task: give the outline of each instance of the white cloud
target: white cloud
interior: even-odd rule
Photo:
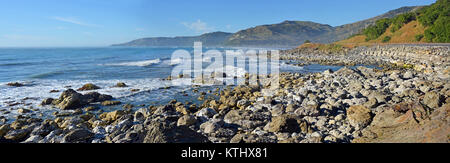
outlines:
[[[203,33],[212,32],[214,29],[215,28],[210,26],[206,23],[201,21],[202,20],[198,20],[195,22],[189,23],[183,22],[182,24],[191,30],[195,31],[197,33]]]
[[[63,22],[79,25],[83,26],[94,27],[99,27],[99,25],[87,23],[79,20],[75,18],[69,17],[62,17],[54,16],[56,17],[52,17],[52,19]]]

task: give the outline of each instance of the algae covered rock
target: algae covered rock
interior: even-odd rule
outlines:
[[[76,90],[78,91],[82,91],[95,90],[99,89],[101,88],[91,83],[89,83],[84,85],[80,88]]]

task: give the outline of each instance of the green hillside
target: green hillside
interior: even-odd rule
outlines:
[[[339,44],[359,44],[384,43],[450,43],[450,0],[439,0],[430,6],[426,6],[416,11],[401,14],[392,18],[386,18],[378,20],[372,25],[366,28],[359,34],[353,36],[345,40],[336,42]]]

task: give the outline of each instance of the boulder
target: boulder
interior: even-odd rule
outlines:
[[[63,142],[70,143],[87,143],[91,141],[89,141],[94,135],[95,134],[86,129],[75,129],[70,131],[64,136],[63,141]]]
[[[307,105],[307,106],[299,108],[298,109],[294,111],[294,113],[300,116],[313,116],[313,117],[321,115],[320,114],[320,110],[318,109],[318,105]]]
[[[109,95],[101,94],[97,92],[92,92],[88,93],[84,95],[83,94],[83,99],[86,100],[87,103],[102,102],[102,101],[111,100],[113,97]]]
[[[197,120],[196,120],[194,116],[190,115],[185,115],[181,117],[180,117],[177,122],[177,126],[190,126],[196,123]]]
[[[57,100],[51,100],[52,102],[51,103],[55,105],[59,108],[63,110],[72,110],[80,108],[90,103],[99,102],[112,99],[112,96],[108,95],[101,94],[96,92],[91,92],[85,95],[83,95],[77,92],[72,89],[67,89],[69,90],[64,91]],[[42,102],[46,104],[50,103],[50,99],[47,99]]]
[[[41,104],[42,106],[43,104],[43,106],[52,104],[54,99],[52,98],[47,98],[43,100]]]
[[[436,108],[432,114],[424,114],[423,107],[419,104],[402,104],[402,107],[407,107],[410,109],[399,109],[406,112],[399,112],[397,106],[393,108],[388,108],[377,114],[373,119],[373,121],[370,126],[363,130],[363,136],[359,138],[352,140],[353,143],[430,143],[449,143],[450,128],[449,123],[450,120],[448,114],[450,111],[450,104],[447,104],[437,109]]]
[[[295,133],[299,133],[301,132],[306,133],[311,131],[311,129],[308,124],[308,123],[302,120],[298,117],[296,116],[286,115],[282,115],[280,116],[272,117],[272,121],[268,124],[268,128],[264,128],[268,131],[271,132],[280,132]]]
[[[369,125],[372,120],[371,110],[361,105],[357,105],[355,106],[351,106],[351,107],[347,109],[347,119],[350,124],[351,125],[359,129],[361,129]]]
[[[44,121],[39,127],[34,128],[32,132],[31,131],[31,135],[38,135],[42,137],[44,137],[48,135],[51,131],[58,129],[58,125],[53,121],[48,120]]]
[[[224,123],[222,123],[224,122],[220,120],[216,121],[218,120],[213,120],[206,122],[201,125],[200,124],[200,128],[204,133],[209,134],[210,134],[214,133],[222,127]]]
[[[211,118],[216,114],[218,113],[213,109],[209,108],[204,108],[202,109],[195,114],[198,117],[203,120],[206,120]]]
[[[111,122],[116,120],[127,113],[123,112],[125,111],[119,110],[117,110],[112,112],[106,113],[104,113],[99,116],[99,118],[100,118],[104,121]]]
[[[186,126],[177,126],[173,123],[167,122],[161,122],[153,121],[148,124],[147,128],[148,130],[147,134],[144,139],[143,143],[205,143],[209,142],[208,138],[201,134],[191,129]]]
[[[101,105],[106,106],[110,106],[122,104],[121,103],[120,101],[103,101],[101,104]]]
[[[116,87],[127,87],[127,85],[125,83],[121,82],[120,82],[116,84]]]
[[[31,136],[21,143],[37,143],[42,139],[43,139],[41,136],[37,135],[33,135]]]
[[[101,88],[91,83],[89,83],[84,85],[80,88],[76,90],[79,91],[83,91],[94,90],[99,89]]]
[[[9,124],[3,124],[5,125],[1,125],[0,128],[0,139],[2,137],[7,133],[9,133],[7,132],[11,129]]]
[[[31,110],[22,108],[21,108],[16,111],[20,114],[25,114],[31,112]]]
[[[22,129],[19,129],[15,130],[10,130],[5,136],[4,134],[4,138],[10,140],[15,141],[19,141],[19,142],[25,139],[28,134],[29,134],[29,130]]]
[[[423,100],[423,104],[424,104],[429,107],[434,109],[438,108],[441,104],[443,100],[442,96],[438,93],[434,91],[432,92],[427,92],[424,97]]]
[[[226,114],[224,118],[224,122],[231,124],[240,124],[243,118],[244,118],[241,113],[241,111],[236,110],[232,110],[230,111]]]
[[[57,105],[57,107],[63,110],[69,110],[76,109],[83,106],[87,104],[87,102],[83,100],[83,95],[71,89],[65,91],[59,96],[61,97],[57,100],[59,101]]]
[[[24,84],[16,82],[13,82],[5,84],[8,86],[15,87],[20,87],[24,86]]]

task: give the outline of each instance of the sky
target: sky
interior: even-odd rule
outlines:
[[[259,25],[279,23],[288,20],[309,21],[336,26],[351,23],[373,17],[404,6],[427,5],[432,4],[436,0],[0,0],[0,47],[72,47],[95,46],[108,46],[112,44],[127,42],[138,38],[149,37],[193,36],[215,31],[234,32]]]

